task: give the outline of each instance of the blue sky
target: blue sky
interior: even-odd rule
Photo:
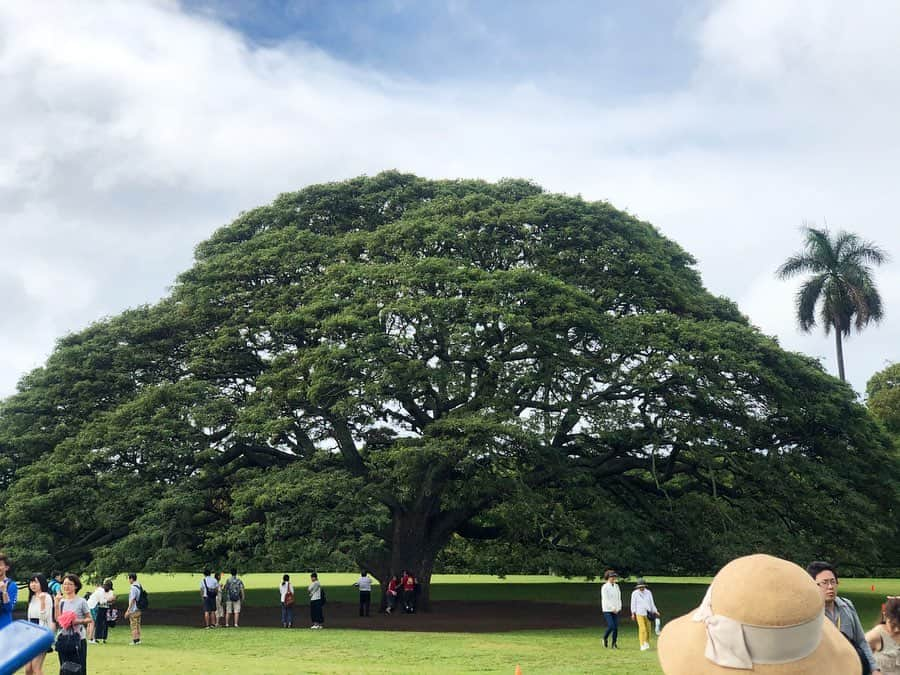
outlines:
[[[290,40],[301,40],[339,59],[395,76],[424,82],[447,81],[534,82],[551,89],[575,92],[584,97],[612,100],[625,96],[637,96],[680,87],[690,76],[696,60],[690,31],[703,15],[704,4],[644,0],[632,2],[548,2],[529,0],[500,2],[399,0],[367,2],[362,0],[277,2],[273,0],[230,2],[226,0],[191,0],[183,4],[189,11],[221,20],[258,45],[275,45]]]
[[[694,255],[707,288],[735,300],[754,324],[790,349],[810,354],[834,372],[833,340],[819,333],[798,333],[791,300],[796,285],[775,280],[776,267],[801,245],[802,223],[849,229],[882,245],[895,260],[877,272],[888,318],[844,344],[848,377],[859,392],[873,373],[900,358],[900,237],[894,196],[900,168],[900,4],[871,0],[700,1],[576,2],[431,1],[229,2],[222,0],[38,0],[0,4],[0,249],[0,396],[10,394],[21,376],[44,361],[59,337],[129,307],[157,301],[191,263],[194,246],[240,213],[305,185],[395,169],[433,178],[529,178],[553,191],[607,201],[652,223]]]

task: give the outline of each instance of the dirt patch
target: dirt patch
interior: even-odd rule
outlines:
[[[515,601],[492,602],[438,601],[432,603],[432,611],[412,614],[378,614],[374,608],[370,617],[359,617],[357,605],[346,603],[328,603],[325,608],[325,627],[330,628],[345,628],[387,631],[450,632],[481,633],[536,629],[599,628],[605,624],[600,609],[587,605],[572,605]],[[147,625],[173,625],[203,628],[202,609],[198,608],[148,609],[142,622]],[[281,627],[280,607],[244,607],[240,615],[241,627]],[[306,628],[310,625],[308,605],[297,605],[295,609],[295,628]]]

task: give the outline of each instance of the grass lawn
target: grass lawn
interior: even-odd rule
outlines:
[[[535,673],[614,673],[618,675],[639,675],[660,673],[655,651],[643,652],[638,651],[634,628],[626,628],[619,640],[629,646],[615,651],[603,649],[596,630],[538,631],[493,634],[431,633],[400,633],[348,630],[270,629],[252,628],[204,630],[150,626],[144,630],[144,643],[137,647],[127,646],[128,628],[117,627],[110,632],[111,644],[90,646],[88,654],[89,673],[95,674],[140,673],[146,675],[181,673],[202,674],[211,673],[271,674],[300,673],[475,673],[513,675],[517,664],[524,675]]]

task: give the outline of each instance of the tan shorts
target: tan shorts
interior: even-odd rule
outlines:
[[[130,627],[132,631],[139,631],[141,627],[141,620],[142,612],[139,610],[134,612],[129,615],[129,619]]]
[[[240,613],[241,609],[241,600],[234,601],[228,600],[226,602],[226,608],[228,613]]]

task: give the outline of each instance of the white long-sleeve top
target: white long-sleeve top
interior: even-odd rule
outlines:
[[[286,593],[289,591],[294,594],[294,590],[292,584],[289,582],[282,582],[280,586],[280,602],[284,603]]]
[[[655,605],[652,592],[645,588],[633,590],[631,597],[631,614],[638,616],[646,616],[650,612],[658,614],[658,610]]]
[[[622,608],[622,604],[621,591],[616,583],[606,582],[601,586],[601,603],[603,612],[608,612],[619,613]]]

